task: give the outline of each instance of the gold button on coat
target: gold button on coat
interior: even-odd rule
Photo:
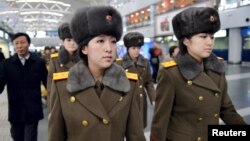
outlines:
[[[218,97],[219,95],[219,93],[215,93],[214,96]]]
[[[108,124],[110,122],[108,120],[104,119],[102,120],[103,124]]]
[[[203,101],[204,99],[204,97],[203,96],[199,96],[198,99],[199,101]]]
[[[84,126],[88,126],[88,121],[84,120],[82,122],[83,127]]]
[[[199,137],[198,136],[197,141],[202,141],[202,139],[203,138]]]
[[[120,103],[123,99],[123,97],[121,96],[118,101],[120,101]]]
[[[71,95],[70,100],[73,104],[76,100],[77,99],[73,96],[72,97]]]
[[[139,88],[142,88],[144,86],[140,85]]]
[[[204,119],[201,117],[200,117],[196,120],[199,122],[200,122]]]
[[[61,64],[60,63],[60,67],[63,67],[65,65]]]
[[[219,116],[216,112],[214,115],[215,118],[218,118]]]
[[[192,81],[190,80],[188,80],[187,83],[188,85],[192,85]]]
[[[140,97],[143,97],[143,94],[140,94]]]

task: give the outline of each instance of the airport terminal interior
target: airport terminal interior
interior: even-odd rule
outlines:
[[[154,47],[159,48],[162,52],[159,58],[161,62],[166,61],[169,56],[169,47],[179,45],[173,31],[172,20],[174,16],[183,10],[189,7],[212,7],[218,10],[221,22],[221,27],[219,31],[214,34],[215,39],[213,53],[222,58],[226,68],[226,77],[228,84],[228,93],[239,114],[242,115],[246,122],[250,125],[250,11],[250,0],[0,0],[0,48],[5,57],[8,58],[15,54],[15,51],[11,39],[12,35],[18,32],[26,32],[31,38],[31,43],[29,48],[30,52],[35,52],[42,56],[45,54],[45,48],[55,48],[58,52],[63,42],[59,39],[58,28],[62,23],[70,22],[72,17],[77,10],[83,7],[88,7],[102,5],[109,5],[115,7],[120,13],[123,21],[123,37],[126,33],[133,32],[141,32],[144,36],[144,44],[141,49],[141,54],[146,58],[150,58],[149,50]],[[12,141],[10,134],[10,125],[8,121],[8,108],[7,91],[5,86],[5,90],[0,95],[0,141]],[[42,98],[44,117],[39,123],[38,134],[38,141],[48,141],[48,116],[46,100]],[[147,126],[144,131],[147,141],[149,141],[151,123],[154,112],[154,108],[150,103],[148,98],[148,113]],[[128,52],[122,40],[119,40],[116,45],[117,56],[121,58]],[[158,87],[156,82],[153,87]],[[220,124],[224,124],[221,120]]]

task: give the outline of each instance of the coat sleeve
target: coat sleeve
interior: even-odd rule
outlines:
[[[175,94],[175,90],[174,81],[170,74],[168,73],[167,72],[165,68],[161,68],[163,69],[160,69],[158,77],[158,84],[156,90],[156,96],[154,113],[152,121],[151,130],[150,140],[153,141],[166,141],[167,133],[168,126],[170,118],[174,100]]]
[[[49,108],[50,111],[50,102],[51,104],[50,100],[51,102],[50,97],[50,96],[53,79],[53,73],[57,72],[56,71],[55,62],[56,61],[52,58],[50,61],[48,73],[47,80],[47,104]]]
[[[221,106],[220,116],[223,121],[227,124],[232,125],[232,124],[235,125],[242,125],[246,124],[246,123],[243,118],[243,117],[238,114],[229,96],[227,92],[227,82],[225,76],[226,75],[223,75],[221,80],[221,85],[223,85],[222,99]]]
[[[47,79],[48,71],[46,67],[45,61],[43,60],[42,59],[41,66],[41,71],[40,69],[41,73],[41,80],[45,88],[46,86],[47,88]]]
[[[0,61],[0,94],[3,92],[6,82],[5,76],[4,71],[5,73],[4,68],[4,61]]]
[[[53,106],[51,103],[51,110],[49,114],[48,128],[49,134],[48,141],[66,141],[67,139],[67,135],[65,122],[63,116],[61,107],[61,103],[58,91],[57,91],[55,87],[55,93],[52,94],[53,96],[51,100],[53,101]],[[54,84],[52,85],[56,87]]]
[[[145,87],[147,91],[147,93],[149,97],[151,103],[151,105],[153,101],[155,101],[156,92],[154,86],[153,81],[151,75],[149,62],[147,60],[148,64],[147,62],[146,73],[146,75],[147,77],[145,81]]]
[[[136,104],[136,97],[135,99],[136,94],[135,94],[137,89],[133,86],[132,90],[133,90],[132,96],[129,113],[127,124],[126,133],[126,141],[146,141],[143,130],[143,122],[142,120],[138,120],[138,117],[140,117],[140,114],[138,104]],[[132,82],[131,84],[133,85]]]

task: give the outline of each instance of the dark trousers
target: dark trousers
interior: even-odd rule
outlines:
[[[159,68],[159,64],[155,64],[157,65],[152,65],[152,68],[153,72],[152,76],[154,83],[157,83],[157,76]]]
[[[11,125],[11,130],[10,128],[11,135],[14,141],[37,141],[37,136],[38,124],[38,120],[37,122],[27,123],[10,123]]]

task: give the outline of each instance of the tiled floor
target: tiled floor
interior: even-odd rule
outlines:
[[[226,75],[227,73],[228,87],[228,92],[235,106],[239,113],[243,116],[246,121],[250,124],[250,66],[236,65],[225,65],[227,66],[227,70]],[[7,106],[8,108],[7,97],[6,92],[2,92],[4,93],[0,96],[0,141],[11,141],[11,139],[9,133],[9,124],[7,120]],[[40,120],[39,126],[38,141],[47,141],[48,139],[48,128],[47,130],[48,119],[46,118],[41,121]],[[148,141],[150,128],[153,112],[153,108],[150,104],[148,107],[148,126],[145,130],[145,135]],[[44,109],[45,117],[47,117],[47,111],[45,107]]]

